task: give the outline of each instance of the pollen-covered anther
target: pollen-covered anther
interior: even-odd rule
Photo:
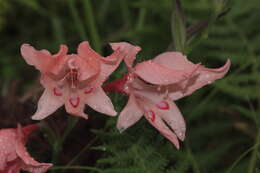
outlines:
[[[168,110],[170,106],[169,105],[166,101],[162,101],[156,104],[156,105],[159,109]]]
[[[69,101],[71,105],[75,108],[78,107],[78,106],[80,102],[80,98],[78,97],[74,98],[70,98]]]
[[[147,110],[146,112],[147,118],[151,120],[153,123],[155,120],[156,116],[155,112],[151,110]]]
[[[53,92],[55,96],[62,96],[62,93],[61,89],[55,87],[54,89],[53,87]]]

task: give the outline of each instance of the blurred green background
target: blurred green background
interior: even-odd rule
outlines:
[[[27,65],[22,58],[19,50],[22,43],[29,43],[38,49],[47,49],[54,53],[58,50],[60,44],[67,44],[70,48],[70,52],[75,52],[78,44],[84,40],[88,40],[94,49],[106,57],[111,51],[107,42],[127,41],[143,48],[138,55],[137,62],[152,58],[167,50],[176,50],[184,52],[195,63],[201,62],[208,67],[220,67],[229,57],[232,62],[231,70],[225,78],[201,89],[190,96],[176,102],[183,114],[187,124],[187,137],[180,150],[177,150],[146,121],[142,120],[121,134],[117,130],[115,126],[117,118],[111,118],[87,109],[88,114],[92,115],[89,120],[77,119],[67,115],[63,109],[59,109],[54,115],[41,122],[43,130],[35,134],[28,145],[31,154],[39,161],[52,162],[56,165],[49,172],[56,173],[60,172],[67,173],[101,172],[108,173],[260,173],[260,130],[259,126],[260,118],[260,67],[260,0],[245,0],[184,0],[180,1],[168,0],[34,0],[0,0],[0,95],[1,128],[14,127],[20,121],[23,125],[33,123],[30,117],[36,109],[37,101],[43,90],[38,82],[39,74],[34,68]],[[118,112],[125,106],[126,98],[118,94],[110,94]],[[119,69],[111,76],[110,80],[118,78],[127,70],[122,64]]]

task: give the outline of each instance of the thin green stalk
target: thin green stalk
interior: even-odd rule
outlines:
[[[85,13],[86,22],[90,36],[94,49],[98,52],[101,53],[101,44],[100,37],[99,37],[95,21],[95,18],[94,18],[92,5],[90,0],[82,0]]]
[[[65,170],[69,169],[76,170],[88,170],[90,171],[101,172],[101,170],[97,168],[93,167],[85,166],[53,166],[55,167],[51,167],[50,170],[54,171],[55,170]]]
[[[75,1],[73,0],[68,0],[69,9],[72,16],[73,20],[75,24],[76,25],[74,25],[77,30],[79,35],[82,40],[87,40],[87,37],[83,24],[80,19],[79,15],[75,6]]]
[[[257,136],[256,138],[255,147],[253,151],[252,150],[252,154],[250,160],[248,169],[247,173],[254,173],[255,171],[256,164],[257,158],[257,154],[259,149],[260,137],[260,128],[258,128]]]
[[[86,151],[98,140],[98,136],[96,136],[96,137],[91,140],[93,141],[90,141],[77,155],[66,165],[68,166],[72,165],[78,158],[80,158],[81,155]]]
[[[145,19],[147,11],[147,9],[143,7],[141,7],[139,13],[136,26],[136,30],[142,30],[142,29],[144,25]]]
[[[125,23],[126,26],[131,26],[131,22],[132,24],[131,19],[130,12],[128,6],[128,1],[126,0],[120,0],[119,3],[121,10],[122,15],[122,19]]]
[[[240,161],[249,153],[254,149],[258,147],[260,143],[256,143],[256,144],[248,149],[243,153],[240,155],[240,156],[231,166],[226,172],[227,173],[231,173],[231,172],[234,168],[239,162]]]
[[[57,42],[57,45],[64,43],[65,43],[64,33],[62,28],[63,28],[60,20],[58,16],[53,15],[49,17],[51,18],[50,19],[52,24],[53,29],[53,33],[54,37]]]
[[[200,173],[200,171],[199,166],[194,158],[194,157],[191,150],[189,146],[189,144],[186,145],[188,157],[190,161],[192,166],[192,171],[193,169],[194,173]],[[187,141],[186,143],[188,143]]]

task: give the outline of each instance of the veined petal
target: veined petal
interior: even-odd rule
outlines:
[[[54,70],[56,74],[57,72],[58,74],[58,69],[62,68],[57,64],[64,62],[59,59],[62,59],[66,54],[68,49],[67,46],[63,45],[60,46],[60,50],[57,54],[53,55],[52,55],[46,50],[39,50],[41,51],[36,50],[31,46],[28,44],[23,44],[21,47],[21,53],[26,62],[30,65],[33,65],[37,69],[43,73],[53,72],[51,71]],[[59,66],[59,68],[55,69],[52,68],[55,66]]]
[[[83,81],[95,76],[96,75],[100,72],[100,63],[98,59],[92,58],[83,58],[75,54],[71,54],[73,55],[67,55],[68,59],[69,59],[68,62],[69,68],[71,69],[75,67],[75,68],[79,68],[79,74],[78,79],[79,81]]]
[[[126,42],[119,42],[117,43],[110,43],[111,46],[114,51],[118,50],[119,49],[124,55],[124,60],[125,62],[129,69],[130,68],[134,65],[133,64],[134,60],[136,59],[136,55],[141,49],[139,46],[135,46],[130,44]]]
[[[84,109],[85,105],[84,101],[84,97],[80,94],[76,92],[75,93],[71,92],[68,92],[66,97],[65,98],[65,106],[67,113],[71,114],[75,116],[81,117],[85,119],[88,119],[88,115],[84,113]],[[78,92],[80,92],[79,90]]]
[[[15,147],[16,151],[17,154],[23,163],[22,165],[22,169],[28,171],[32,172],[33,173],[43,173],[47,171],[52,165],[51,163],[40,163],[33,159],[26,150],[25,146],[24,145],[21,141],[17,140]]]
[[[169,100],[162,100],[162,101],[157,103],[156,105],[157,109],[156,111],[164,121],[164,122],[168,124],[175,133],[180,140],[183,141],[184,141],[185,137],[186,127],[184,119],[180,111],[174,102],[173,102]]]
[[[149,60],[138,64],[135,67],[135,74],[136,74],[141,78],[147,82],[158,85],[167,85],[177,83],[182,81],[188,78],[197,67],[195,66],[181,70],[176,69],[178,70],[171,69],[162,65]]]
[[[105,58],[100,58],[100,72],[96,79],[93,81],[91,85],[94,86],[98,86],[102,85],[105,80],[111,75],[119,65],[121,63],[123,56],[122,52],[118,49],[114,51],[114,53],[109,56]]]
[[[60,98],[54,95],[52,90],[46,89],[45,90],[40,99],[39,99],[37,111],[36,112],[32,117],[33,120],[41,120],[45,118],[56,111],[59,107],[61,107],[64,103]]]
[[[181,70],[189,68],[192,66],[195,66],[195,64],[194,64],[188,60],[187,60],[186,56],[185,56],[180,52],[166,52],[156,56],[153,60],[153,62],[155,62],[166,67],[171,68],[169,69]]]
[[[100,86],[98,87],[93,89],[93,92],[87,94],[85,99],[85,103],[89,105],[90,107],[98,112],[102,112],[101,113],[113,116],[116,116],[117,114],[117,113],[114,109],[113,105],[110,99],[105,93],[101,87]]]
[[[122,111],[119,116],[117,123],[117,129],[121,132],[125,130],[129,127],[136,123],[136,122],[140,120],[140,119],[143,115],[144,114],[143,110],[139,107],[135,97],[134,94],[130,94],[129,99],[127,104]]]
[[[200,66],[192,75],[188,80],[181,83],[178,86],[174,85],[170,85],[169,88],[169,94],[171,98],[171,99],[175,100],[179,99],[183,97],[191,94],[198,89],[206,85],[210,84],[216,80],[222,78],[228,71],[230,67],[231,63],[229,59],[228,59],[225,65],[219,68],[213,68],[215,69],[207,68]]]
[[[91,48],[88,41],[84,41],[80,43],[78,47],[77,52],[79,56],[85,59],[98,59],[103,56],[100,55],[95,51]]]
[[[171,131],[159,115],[156,114],[156,109],[155,107],[150,105],[151,106],[146,105],[145,117],[149,122],[152,125],[165,137],[169,140],[171,141],[171,143],[175,145],[178,150],[180,146],[179,143],[177,136]]]

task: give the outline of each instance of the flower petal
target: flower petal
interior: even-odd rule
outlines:
[[[198,89],[206,85],[210,84],[216,80],[222,78],[228,71],[230,67],[231,63],[229,59],[228,59],[225,65],[219,68],[212,69],[210,68],[206,68],[202,66],[199,67],[192,75],[188,80],[183,82],[178,85],[170,85],[168,89],[169,90],[169,94],[171,98],[171,99],[175,100],[179,99],[183,97],[191,94]]]
[[[65,107],[67,112],[68,113],[75,116],[81,117],[85,119],[88,119],[88,115],[84,113],[85,104],[84,101],[84,97],[78,93],[74,92],[76,93],[70,92],[66,97]]]
[[[102,85],[105,80],[111,75],[119,65],[121,63],[123,56],[122,52],[118,51],[120,50],[115,50],[111,55],[105,58],[100,58],[101,62],[100,60],[101,65],[100,68],[100,72],[96,79],[90,84],[93,86],[98,86]]]
[[[94,88],[93,92],[90,93],[86,95],[85,103],[89,105],[92,108],[98,112],[102,112],[101,113],[113,116],[116,116],[117,114],[117,113],[114,109],[113,105],[110,99],[105,93],[101,87],[100,86],[96,88]]]
[[[188,78],[193,71],[197,68],[196,66],[182,70],[174,70],[149,60],[138,64],[135,67],[135,74],[136,74],[141,78],[147,82],[158,85],[167,85],[180,82]]]
[[[110,43],[111,46],[114,51],[116,51],[118,48],[124,55],[124,60],[126,64],[129,67],[127,68],[131,68],[133,65],[135,58],[136,60],[136,54],[142,49],[138,46],[135,46],[126,42],[120,42],[116,43]]]
[[[156,112],[156,108],[155,107],[150,105],[151,106],[146,105],[145,117],[149,122],[152,125],[165,137],[169,140],[171,141],[171,143],[175,145],[178,150],[180,146],[179,143],[177,136],[171,131],[165,123],[160,116],[155,113]]]
[[[153,62],[155,62],[166,67],[171,68],[169,69],[181,70],[185,69],[190,68],[190,67],[196,65],[191,62],[187,60],[186,56],[185,56],[180,52],[166,52],[156,56],[153,60]]]
[[[40,99],[39,99],[37,111],[36,112],[32,117],[33,120],[41,120],[45,118],[56,111],[59,107],[61,107],[64,103],[61,99],[53,94],[52,90],[46,89],[45,90]]]
[[[52,71],[53,70],[53,66],[57,66],[58,63],[59,65],[60,58],[64,57],[66,54],[68,49],[67,46],[63,45],[60,46],[60,51],[56,54],[52,56],[47,50],[41,50],[39,51],[34,49],[33,47],[28,44],[23,44],[21,47],[21,53],[26,62],[30,65],[33,65],[37,69],[43,73],[47,73]],[[60,67],[55,69],[54,68],[55,73],[58,73],[58,69],[62,68]]]
[[[119,116],[117,123],[117,129],[121,132],[125,130],[129,127],[136,123],[136,122],[140,120],[140,119],[143,115],[144,114],[143,110],[139,107],[135,97],[134,94],[130,94],[129,99],[127,104],[122,111]]]
[[[158,109],[156,111],[164,121],[167,125],[168,124],[175,133],[180,140],[183,141],[184,141],[185,137],[186,127],[184,119],[180,111],[174,102],[173,102],[169,100],[162,100],[161,103],[157,103],[157,107]],[[168,105],[168,108],[166,109],[160,107],[159,104],[163,103],[164,103]]]
[[[101,56],[96,52],[92,49],[87,41],[85,41],[79,44],[77,52],[78,52],[78,55],[74,55],[72,56],[77,56],[79,57],[76,62],[76,66],[80,68],[80,73],[79,80],[81,81],[85,80],[94,75],[100,72],[100,58],[103,56]]]
[[[29,171],[33,173],[43,173],[47,171],[51,166],[54,166],[50,163],[40,163],[33,159],[26,150],[26,149],[22,142],[18,139],[15,146],[16,152],[17,154],[23,162],[23,164],[22,169],[28,171]]]

